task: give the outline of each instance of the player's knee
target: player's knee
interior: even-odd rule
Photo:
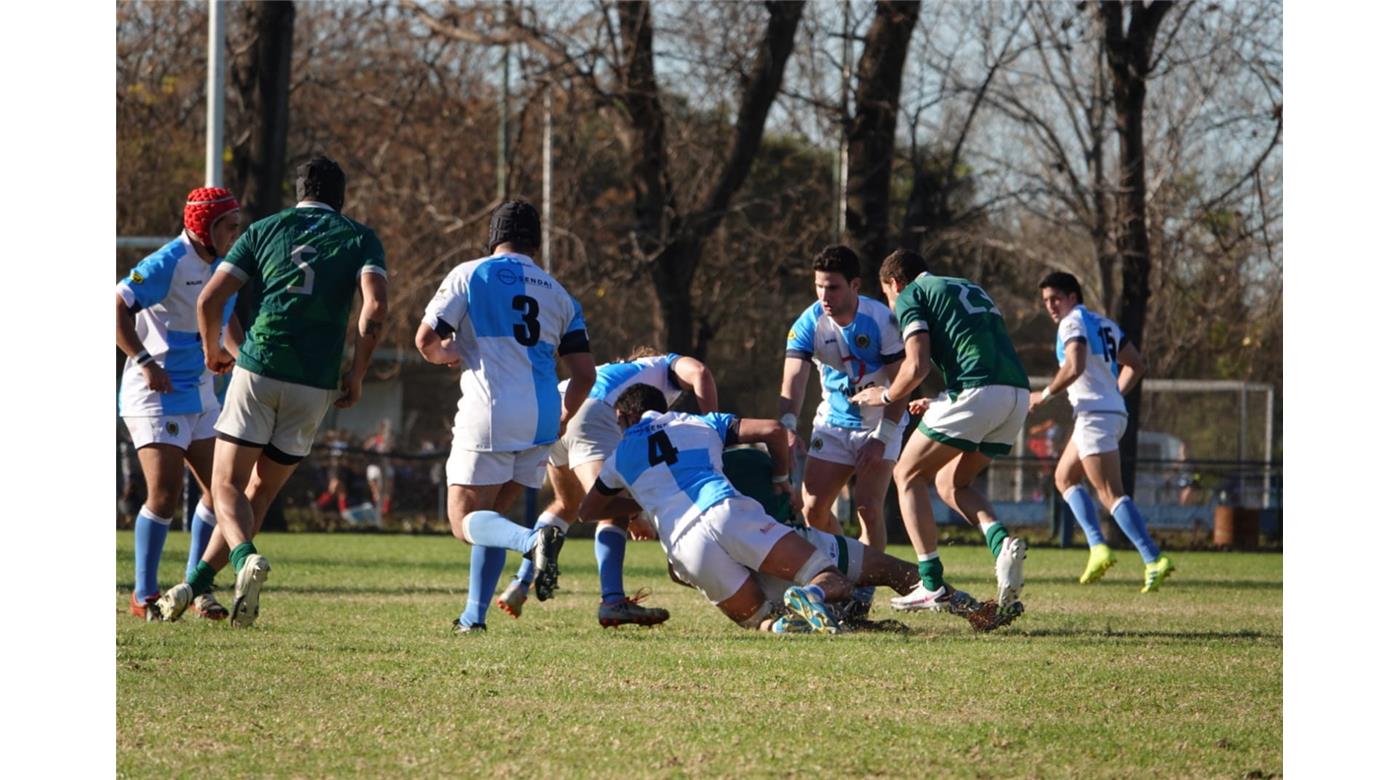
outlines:
[[[814,551],[793,576],[793,581],[800,585],[808,584],[821,573],[827,570],[835,571],[839,576],[839,570],[828,555],[819,550]]]
[[[176,510],[178,493],[167,490],[149,490],[145,506],[151,513],[163,518],[173,517]]]

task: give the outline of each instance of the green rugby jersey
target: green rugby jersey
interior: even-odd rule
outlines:
[[[781,524],[796,528],[804,528],[804,523],[795,512],[787,494],[774,492],[772,479],[773,461],[767,453],[757,448],[738,447],[725,450],[722,455],[723,474],[737,490],[760,503],[768,515]]]
[[[237,364],[250,372],[276,379],[324,389],[337,389],[350,309],[363,272],[386,274],[384,250],[373,230],[323,205],[302,203],[254,223],[239,238],[219,268],[261,289],[255,319],[239,352]]]
[[[902,291],[896,302],[896,315],[904,338],[924,330],[929,333],[932,362],[942,373],[947,390],[954,399],[964,389],[992,385],[1003,385],[1029,389],[1029,382],[1023,366],[1011,342],[1001,313],[984,290],[967,279],[935,276],[924,272]]]

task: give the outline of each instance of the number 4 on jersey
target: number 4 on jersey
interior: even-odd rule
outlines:
[[[648,458],[650,465],[658,465],[664,462],[668,465],[674,465],[678,460],[678,452],[664,431],[659,431],[648,437]]]

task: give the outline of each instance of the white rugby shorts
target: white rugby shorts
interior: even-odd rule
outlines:
[[[863,558],[866,547],[859,540],[843,536],[838,536],[810,527],[791,529],[796,533],[804,537],[820,552],[832,559],[841,573],[854,583],[863,575]],[[755,572],[756,578],[767,599],[772,603],[782,605],[785,591],[797,583],[770,575]]]
[[[552,445],[549,451],[549,464],[559,468],[575,468],[585,463],[604,460],[615,450],[622,437],[622,432],[617,422],[614,408],[605,402],[588,397],[570,420],[562,437]]]
[[[965,389],[953,400],[946,391],[933,400],[918,427],[919,432],[937,441],[968,452],[977,451],[990,455],[1004,455],[1010,452],[1026,418],[1029,406],[1029,390],[1000,384]]]
[[[1075,445],[1080,457],[1115,451],[1119,449],[1119,441],[1126,430],[1128,419],[1126,414],[1111,412],[1084,412],[1075,415],[1071,440]]]
[[[304,457],[310,454],[317,430],[326,412],[341,392],[269,378],[235,366],[225,398],[224,405],[215,427],[219,433],[250,445],[270,446],[281,452],[294,457]]]
[[[540,488],[545,474],[545,465],[551,445],[540,445],[516,452],[498,452],[471,450],[453,444],[446,465],[446,474],[449,485],[477,486],[502,485],[509,482],[516,482],[528,488]]]
[[[127,416],[122,418],[130,434],[135,450],[153,444],[171,445],[186,451],[192,442],[212,438],[215,434],[215,423],[220,413],[217,409],[204,412],[180,415],[150,416]]]
[[[661,541],[670,561],[679,576],[699,589],[711,603],[718,604],[733,596],[759,568],[775,544],[794,530],[775,521],[764,512],[762,505],[750,498],[739,496],[725,499],[692,518],[677,523]]]
[[[812,435],[807,452],[809,457],[846,466],[854,466],[859,449],[873,438],[873,430],[839,428],[822,421],[814,421]],[[897,427],[895,436],[885,446],[883,459],[891,461],[897,460],[901,449],[904,431],[908,423],[907,416]]]

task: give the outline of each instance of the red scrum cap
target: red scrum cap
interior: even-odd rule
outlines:
[[[229,190],[219,187],[203,187],[191,191],[188,195],[183,214],[184,227],[207,249],[212,250],[212,227],[221,216],[238,211],[240,207],[236,198]]]

